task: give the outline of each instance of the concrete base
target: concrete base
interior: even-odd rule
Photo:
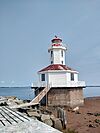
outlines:
[[[51,88],[49,92],[48,93],[48,106],[66,106],[71,107],[82,106],[84,104],[83,89],[84,88],[79,87],[81,88]]]

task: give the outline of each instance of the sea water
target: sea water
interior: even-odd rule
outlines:
[[[83,93],[84,97],[91,97],[100,96],[100,87],[87,87],[83,89]]]
[[[19,98],[19,99],[23,99],[23,100],[27,99],[28,100],[32,100],[34,97],[34,90],[30,87],[0,87],[0,96],[15,96]]]
[[[15,96],[19,98],[20,99],[26,100],[25,99],[31,100],[35,97],[34,93],[34,89],[33,89],[30,87],[0,87],[0,96]],[[97,88],[93,87],[87,87],[83,89],[83,93],[84,97],[89,97],[100,96],[100,87],[95,87]]]

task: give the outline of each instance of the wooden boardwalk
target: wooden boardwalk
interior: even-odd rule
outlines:
[[[1,108],[0,106],[0,133],[61,133],[61,132],[43,123],[39,121],[35,118],[33,118],[33,119],[26,116],[25,116],[19,112],[15,111],[11,109],[6,106],[2,106]]]
[[[6,106],[2,106],[4,107],[0,107],[0,128],[4,126],[12,125],[18,123],[28,121],[30,121],[30,119],[22,115],[22,114],[11,109]]]

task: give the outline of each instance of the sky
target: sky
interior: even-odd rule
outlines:
[[[100,0],[0,0],[0,86],[30,86],[32,82],[38,82],[38,77],[37,72],[50,64],[48,49],[50,47],[52,38],[56,35],[63,39],[63,43],[67,45],[66,60],[66,65],[79,71],[79,79],[86,81],[86,85],[100,85],[100,26]]]

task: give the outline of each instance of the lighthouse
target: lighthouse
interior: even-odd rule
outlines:
[[[36,91],[36,94],[39,100],[39,94],[41,93],[40,97],[40,100],[42,100],[42,96],[41,95],[43,95],[44,98],[45,94],[47,96],[46,101],[49,106],[67,106],[74,107],[72,106],[82,105],[84,104],[83,89],[85,86],[85,81],[79,81],[79,72],[74,69],[67,66],[65,61],[67,48],[66,47],[61,38],[55,36],[51,41],[50,47],[48,48],[50,63],[48,66],[38,71],[39,80],[37,86],[33,84],[33,88],[36,88],[34,89],[39,91]]]

